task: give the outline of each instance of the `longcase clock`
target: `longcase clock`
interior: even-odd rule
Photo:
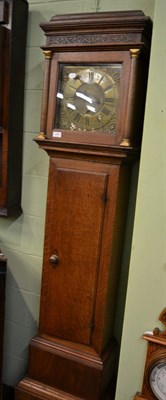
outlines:
[[[48,153],[50,160],[43,266],[39,329],[38,335],[30,342],[28,374],[16,387],[16,400],[42,399],[104,400],[114,398],[113,384],[117,370],[117,344],[113,336],[113,330],[127,210],[131,169],[134,161],[138,158],[141,141],[146,89],[151,32],[151,20],[140,11],[134,12],[121,12],[56,16],[47,23],[41,24],[46,36],[46,44],[43,48],[46,61],[41,119],[41,131],[35,142]]]

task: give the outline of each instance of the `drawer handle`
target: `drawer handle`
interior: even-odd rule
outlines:
[[[59,257],[55,254],[53,254],[50,258],[50,262],[54,268],[59,262]]]

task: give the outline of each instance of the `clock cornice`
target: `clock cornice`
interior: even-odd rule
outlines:
[[[73,51],[74,46],[77,46],[76,51],[80,51],[81,47],[87,45],[87,51],[96,50],[100,47],[104,46],[105,50],[113,50],[118,48],[122,50],[129,49],[136,46],[148,53],[152,29],[152,22],[150,18],[144,15],[142,11],[122,11],[118,12],[111,12],[89,13],[78,14],[56,15],[48,22],[39,24],[46,36],[46,46],[42,47],[46,49],[50,47],[54,48],[58,51],[63,48],[67,48],[67,51]]]

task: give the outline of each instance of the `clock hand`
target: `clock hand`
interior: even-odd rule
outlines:
[[[87,96],[84,94],[77,91],[76,92],[76,96],[90,103],[91,105],[92,103],[92,99],[88,96]]]
[[[94,107],[87,105],[87,112],[86,113],[90,114],[90,112],[91,112],[95,113],[96,111],[95,107]]]

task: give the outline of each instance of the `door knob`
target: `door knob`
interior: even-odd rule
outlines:
[[[59,257],[55,254],[53,254],[50,258],[50,262],[54,268],[59,262]]]

